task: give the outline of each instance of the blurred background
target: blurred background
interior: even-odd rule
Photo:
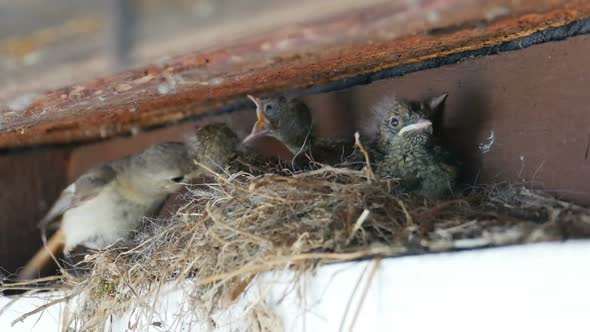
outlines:
[[[0,100],[39,90],[51,89],[105,75],[125,68],[142,66],[142,64],[164,62],[174,55],[220,48],[246,37],[253,38],[258,33],[266,32],[276,28],[335,14],[354,8],[384,1],[326,0],[321,1],[305,0],[294,1],[284,0],[106,0],[53,0],[49,2],[42,0],[0,0]]]

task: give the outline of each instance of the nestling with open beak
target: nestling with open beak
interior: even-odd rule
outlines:
[[[249,95],[248,97],[256,104],[257,121],[253,127],[251,134],[242,141],[247,144],[260,137],[267,136],[275,138],[285,145],[295,157],[307,155],[312,159],[322,162],[333,163],[344,162],[354,149],[354,142],[347,143],[325,140],[317,137],[314,131],[310,109],[303,101],[297,98],[289,99],[282,95],[270,97],[257,98]]]
[[[447,97],[447,93],[424,102],[407,102],[398,100],[394,98],[386,98],[374,107],[374,111],[378,115],[379,121],[377,128],[376,147],[383,154],[383,158],[377,165],[377,175],[384,177],[400,178],[402,183],[406,190],[411,191],[428,198],[441,198],[451,194],[457,180],[457,169],[449,153],[436,143],[433,133],[431,118],[442,109]]]

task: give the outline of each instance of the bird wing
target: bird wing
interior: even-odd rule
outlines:
[[[50,210],[40,222],[39,226],[44,229],[47,225],[60,216],[69,209],[78,206],[82,203],[97,196],[105,186],[112,182],[115,177],[116,173],[115,169],[111,165],[105,164],[91,169],[66,188],[61,194]]]
[[[19,273],[19,280],[28,280],[33,278],[55,261],[55,257],[63,250],[65,240],[63,229],[60,228],[48,241],[46,239],[45,230],[50,223],[58,219],[63,213],[72,208],[78,206],[84,202],[97,196],[103,188],[114,180],[116,173],[112,163],[98,166],[88,171],[65,189],[49,211],[39,223],[43,237],[44,245],[35,255],[23,268]]]

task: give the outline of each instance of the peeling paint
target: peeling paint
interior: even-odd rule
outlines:
[[[171,94],[176,92],[176,86],[178,82],[182,83],[185,79],[180,75],[173,75],[167,72],[163,74],[163,75],[165,79],[165,82],[160,84],[157,86],[157,90],[160,95],[164,95]]]
[[[147,83],[152,80],[155,76],[149,74],[136,80],[132,82],[137,85],[138,85]]]
[[[125,83],[121,84],[120,84],[114,89],[118,92],[123,92],[131,90],[133,87],[132,85]]]
[[[16,113],[24,111],[30,107],[38,96],[37,94],[32,93],[30,94],[25,94],[17,97],[7,103],[9,110]]]
[[[221,85],[224,81],[224,79],[219,77],[215,77],[217,78],[213,78],[207,82],[209,83],[207,84],[214,86]]]
[[[159,85],[158,84],[157,90],[160,95],[166,95],[175,91],[175,85],[172,85],[168,83],[163,83]]]

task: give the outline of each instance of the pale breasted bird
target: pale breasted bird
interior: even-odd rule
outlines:
[[[433,136],[432,119],[442,109],[447,97],[447,93],[423,102],[408,102],[388,97],[373,107],[378,119],[377,127],[376,146],[383,154],[383,158],[377,164],[377,174],[382,177],[400,178],[403,189],[428,198],[442,198],[451,194],[456,184],[458,173],[456,164],[449,152],[439,145]]]
[[[253,127],[251,134],[244,139],[243,143],[248,143],[262,136],[269,136],[275,138],[285,145],[294,156],[307,156],[316,161],[332,163],[345,161],[354,151],[354,142],[340,142],[323,139],[317,136],[314,130],[310,109],[303,101],[297,98],[288,98],[282,95],[258,98],[247,95],[256,105],[257,121]]]
[[[144,217],[154,216],[165,201],[168,195],[181,189],[185,183],[192,178],[195,167],[185,145],[181,143],[163,143],[154,145],[141,153],[92,168],[64,190],[50,210],[40,223],[41,228],[45,229],[50,222],[61,221],[60,228],[47,243],[47,248],[55,257],[63,244],[63,252],[66,258],[74,253],[83,252],[87,249],[103,249],[118,241],[128,239],[142,224]],[[19,279],[29,279],[33,277],[53,259],[43,247],[35,256],[20,272]]]
[[[125,240],[142,225],[143,218],[156,215],[168,195],[181,189],[185,183],[201,175],[206,175],[206,171],[196,165],[195,161],[216,172],[220,172],[238,157],[249,157],[247,147],[242,146],[237,135],[226,124],[210,124],[197,129],[195,133],[186,137],[183,143],[164,143],[155,145],[140,153],[93,168],[83,175],[75,182],[66,188],[40,224],[44,229],[49,223],[61,220],[61,227],[47,243],[47,247],[40,250],[35,256],[21,271],[19,275],[20,279],[30,279],[52,261],[51,253],[56,257],[63,247],[64,254],[69,255],[77,246],[84,253],[84,248],[101,249],[120,240]]]

